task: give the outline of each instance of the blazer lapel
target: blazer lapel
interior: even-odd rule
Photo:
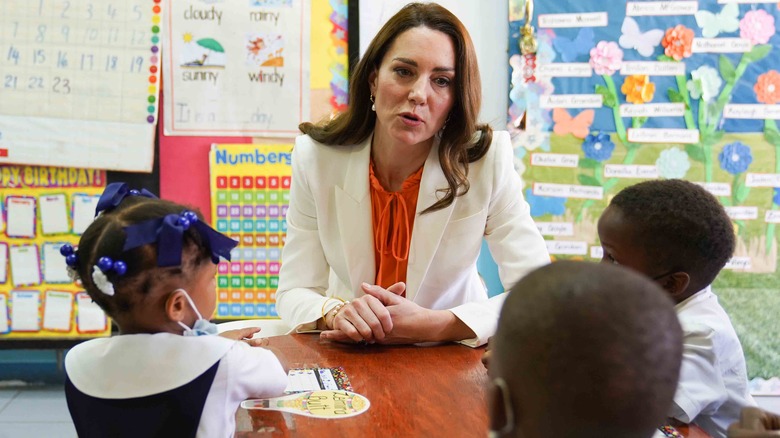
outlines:
[[[407,285],[406,298],[413,300],[420,289],[433,257],[440,243],[445,228],[452,214],[457,198],[448,207],[420,215],[421,212],[438,201],[437,190],[447,188],[448,184],[441,167],[438,154],[439,142],[437,138],[426,161],[421,179],[416,210],[416,215],[411,238],[407,274]]]
[[[370,148],[372,135],[363,144],[357,145],[349,155],[343,187],[335,187],[335,205],[339,231],[351,288],[357,296],[362,295],[360,285],[364,281],[373,284],[373,280],[376,276],[371,208],[371,199],[369,195],[369,176]]]

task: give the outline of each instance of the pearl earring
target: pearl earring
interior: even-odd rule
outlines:
[[[373,94],[370,95],[370,100],[372,103],[371,110],[375,112],[376,110],[375,102],[375,98]]]

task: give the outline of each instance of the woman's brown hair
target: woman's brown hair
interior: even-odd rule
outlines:
[[[373,132],[377,116],[371,109],[369,82],[370,75],[379,68],[386,53],[399,35],[412,28],[425,27],[444,33],[451,38],[455,51],[454,103],[446,123],[440,132],[439,159],[449,187],[440,191],[446,192],[441,199],[425,209],[423,213],[438,210],[449,206],[457,196],[467,193],[470,187],[468,179],[468,165],[484,156],[492,142],[492,130],[489,125],[476,123],[481,104],[481,85],[475,49],[468,32],[458,18],[442,6],[432,3],[410,3],[389,19],[374,38],[353,71],[350,87],[350,105],[346,111],[325,122],[318,124],[308,122],[300,124],[299,129],[316,141],[330,145],[350,145],[362,142]],[[474,138],[478,130],[480,135]]]

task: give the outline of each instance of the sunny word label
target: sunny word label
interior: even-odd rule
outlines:
[[[751,257],[732,257],[726,264],[723,269],[738,270],[749,270],[752,268]]]
[[[737,38],[694,38],[691,50],[694,53],[740,53],[749,52],[752,48],[752,44],[749,39]]]
[[[599,108],[603,106],[603,96],[600,94],[563,94],[559,95],[546,95],[540,96],[540,107],[544,109],[561,108]]]
[[[588,246],[587,242],[581,241],[559,241],[545,240],[549,254],[572,255],[587,255],[588,251]]]
[[[618,178],[640,178],[642,179],[657,178],[658,174],[657,167],[653,165],[632,165],[608,164],[604,168],[604,177],[611,178],[613,177]]]
[[[640,143],[663,143],[694,144],[699,142],[699,131],[696,129],[670,129],[662,128],[658,129],[650,128],[628,128],[627,133],[628,141]]]
[[[531,166],[548,167],[556,167],[575,168],[578,166],[579,156],[575,154],[538,153],[533,153],[531,156]]]
[[[694,15],[698,10],[698,1],[653,1],[649,2],[627,2],[626,7],[626,16],[661,16],[684,15]]]
[[[599,186],[594,186],[574,185],[550,183],[537,183],[533,183],[533,194],[538,196],[559,197],[585,199],[595,199],[600,200],[604,198],[603,188]]]
[[[570,236],[574,235],[573,223],[569,222],[536,222],[536,226],[542,235],[549,236]]]
[[[546,63],[537,65],[536,76],[558,77],[590,77],[593,75],[592,68],[589,63]]]
[[[731,197],[731,185],[727,183],[709,182],[693,182],[702,187],[713,195],[716,196],[722,196]]]
[[[765,214],[765,222],[770,223],[780,223],[780,210],[768,210]]]
[[[620,74],[625,76],[630,75],[666,76],[684,76],[686,73],[686,64],[681,62],[669,62],[647,61],[628,61],[623,63],[620,70]]]
[[[780,105],[745,104],[726,104],[724,108],[723,115],[724,118],[737,119],[772,119],[776,120],[780,119]]]
[[[727,213],[732,220],[754,220],[758,218],[758,207],[754,206],[728,206],[724,207]]]
[[[608,25],[608,16],[606,12],[593,12],[591,13],[575,13],[553,14],[541,14],[538,18],[538,28],[563,28],[596,27],[603,27]]]
[[[747,187],[780,187],[780,174],[747,173],[745,183]]]
[[[619,108],[621,117],[680,117],[684,116],[685,110],[685,103],[654,103],[652,104],[621,104]]]

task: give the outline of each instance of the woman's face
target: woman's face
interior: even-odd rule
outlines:
[[[447,34],[425,27],[418,27],[407,30],[398,36],[382,60],[380,67],[369,76],[369,84],[371,92],[375,97],[377,119],[374,137],[375,141],[414,145],[432,141],[433,136],[439,131],[444,124],[454,103],[455,73],[455,54],[453,42]]]

